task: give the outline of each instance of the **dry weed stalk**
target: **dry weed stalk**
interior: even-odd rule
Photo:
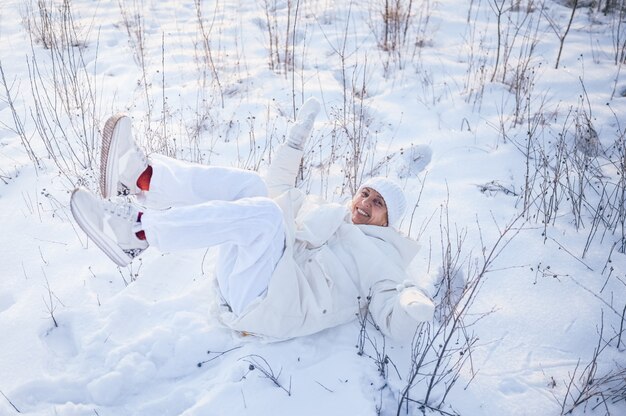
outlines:
[[[379,50],[383,53],[381,58],[385,76],[390,76],[393,68],[402,69],[406,67],[408,57],[419,68],[421,67],[419,59],[421,49],[429,43],[428,26],[432,13],[430,0],[385,0],[381,2],[375,2],[369,6],[368,24],[376,41]]]
[[[202,57],[204,66],[209,68],[212,75],[212,84],[219,95],[221,104],[221,108],[224,108],[224,94],[219,74],[216,67],[212,43],[211,42],[214,25],[217,14],[218,2],[216,3],[212,18],[208,27],[205,23],[205,20],[202,9],[202,4],[200,0],[195,0],[196,14],[201,40],[203,54]],[[206,75],[206,70],[201,72]],[[206,82],[202,84],[205,86]]]
[[[485,51],[485,47],[487,40],[487,30],[479,31],[480,26],[478,22],[480,11],[480,4],[474,8],[474,0],[469,5],[467,20],[466,33],[464,37],[464,46],[462,50],[466,53],[467,68],[463,88],[466,103],[472,103],[475,109],[481,107],[484,89],[487,81],[487,69],[488,55],[480,52]]]
[[[359,318],[360,328],[357,346],[359,354],[373,360],[384,383],[382,389],[391,388],[387,380],[390,375],[389,368],[390,363],[401,381],[398,368],[409,368],[409,372],[398,391],[392,392],[398,399],[394,413],[398,415],[429,411],[443,415],[458,415],[446,400],[455,387],[465,369],[469,366],[469,384],[477,372],[472,361],[472,354],[479,337],[473,330],[474,325],[490,313],[470,313],[488,274],[492,270],[494,263],[512,240],[517,236],[524,221],[523,213],[519,214],[501,229],[494,221],[499,233],[491,247],[484,246],[481,227],[478,223],[481,246],[480,258],[475,258],[464,250],[466,230],[460,230],[450,224],[447,202],[440,208],[440,226],[442,265],[438,286],[439,290],[435,298],[438,304],[434,322],[419,323],[411,345],[410,363],[398,366],[387,356],[385,339],[369,316],[366,303]],[[368,332],[368,328],[374,328],[376,336]],[[379,414],[384,414],[384,409],[379,409]]]
[[[561,57],[563,50],[565,40],[571,28],[572,23],[578,6],[579,0],[572,0],[570,5],[571,10],[570,16],[564,31],[560,26],[555,19],[554,19],[542,8],[542,12],[548,21],[550,26],[559,39],[559,48],[557,56],[555,65],[555,69],[558,69]]]
[[[580,369],[581,363],[580,358],[569,376],[569,380],[565,381],[566,390],[564,396],[558,400],[561,406],[561,415],[569,415],[579,408],[595,410],[601,408],[610,416],[611,412],[609,406],[626,400],[626,368],[622,365],[614,363],[609,370],[601,371],[601,360],[603,355],[617,339],[621,338],[621,332],[608,340],[604,338],[604,317],[602,313],[600,325],[598,329],[598,339],[591,357],[584,368]]]
[[[95,113],[97,98],[94,78],[87,70],[84,53],[89,33],[85,33],[75,19],[69,0],[64,0],[57,9],[43,1],[37,2],[38,14],[30,9],[24,20],[30,37],[32,56],[27,59],[31,92],[35,104],[30,112],[37,134],[41,139],[47,154],[38,158],[47,157],[53,160],[59,169],[73,184],[77,178],[83,178],[86,172],[95,169],[97,165],[97,135]],[[50,53],[45,57],[37,53],[37,44],[42,44]],[[15,120],[17,128],[24,123],[20,120]]]
[[[283,3],[273,0],[263,0],[263,9],[265,17],[265,29],[267,30],[269,45],[268,44],[269,65],[272,70],[278,72],[282,71],[286,78],[288,72],[294,70],[296,34],[300,7],[300,0],[286,0],[282,13],[279,6],[283,6]]]
[[[0,102],[6,103],[10,109],[13,121],[13,127],[10,127],[2,122],[0,122],[0,125],[16,134],[20,138],[21,143],[29,158],[36,168],[41,167],[40,157],[36,153],[31,143],[32,138],[27,136],[23,121],[18,114],[15,103],[15,96],[19,95],[19,91],[12,92],[15,82],[8,84],[1,60],[0,62],[0,80],[5,93],[4,97],[0,96]]]
[[[249,364],[248,370],[251,372],[257,370],[266,378],[270,380],[277,387],[278,387],[287,393],[288,396],[291,396],[291,377],[289,380],[289,386],[285,387],[279,380],[282,370],[276,374],[267,360],[263,357],[259,355],[255,354],[251,354],[239,359]]]
[[[443,263],[440,287],[442,291],[436,298],[440,302],[438,308],[439,323],[421,325],[414,338],[412,346],[411,370],[405,387],[401,393],[396,415],[400,415],[403,408],[408,410],[411,403],[423,410],[427,409],[436,411],[442,414],[454,414],[443,410],[447,397],[461,376],[461,371],[468,363],[470,367],[470,383],[476,373],[472,361],[472,351],[479,337],[471,330],[474,324],[485,317],[488,313],[479,314],[472,317],[468,314],[478,295],[487,275],[491,270],[493,264],[502,252],[521,230],[518,223],[523,222],[523,213],[519,214],[500,230],[500,234],[490,248],[483,245],[480,259],[472,260],[471,254],[463,255],[464,232],[457,230],[453,234],[449,224],[447,205],[443,205],[440,222]],[[465,264],[467,278],[463,284],[458,284],[461,264]],[[480,224],[478,224],[479,233],[483,244]]]

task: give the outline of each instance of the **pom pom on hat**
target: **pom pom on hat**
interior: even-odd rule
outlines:
[[[383,198],[387,207],[387,212],[389,225],[396,227],[399,223],[406,209],[406,198],[401,187],[393,181],[387,178],[381,177],[374,177],[368,179],[360,186],[359,190],[366,187],[376,190]]]

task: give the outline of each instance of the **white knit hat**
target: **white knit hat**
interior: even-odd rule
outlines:
[[[390,179],[382,177],[374,177],[368,179],[360,186],[359,190],[366,187],[376,190],[383,198],[387,207],[387,212],[389,225],[396,227],[399,223],[406,209],[406,199],[403,191],[399,185]]]

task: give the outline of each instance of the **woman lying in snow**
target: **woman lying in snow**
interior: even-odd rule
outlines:
[[[194,164],[156,155],[148,160],[132,139],[130,118],[120,115],[111,117],[103,128],[101,192],[105,199],[118,195],[143,195],[146,201],[157,200],[171,207],[165,210],[141,208],[137,205],[103,200],[83,188],[75,190],[71,199],[71,210],[78,224],[107,255],[121,267],[151,245],[163,251],[220,246],[216,273],[219,291],[227,305],[220,317],[227,326],[239,331],[280,339],[311,334],[352,320],[369,295],[369,312],[383,333],[396,339],[408,339],[413,336],[418,323],[432,318],[434,305],[407,275],[407,268],[417,251],[417,243],[401,235],[393,226],[399,223],[406,204],[402,188],[386,178],[371,178],[362,185],[349,206],[331,203],[305,194],[293,186],[305,145],[320,107],[316,99],[308,99],[300,110],[286,142],[274,155],[265,180],[255,172],[230,168]]]

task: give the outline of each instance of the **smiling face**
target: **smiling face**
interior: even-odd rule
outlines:
[[[360,189],[358,193],[354,197],[351,204],[351,216],[353,224],[387,226],[388,224],[387,206],[382,196],[376,190],[366,187]]]

